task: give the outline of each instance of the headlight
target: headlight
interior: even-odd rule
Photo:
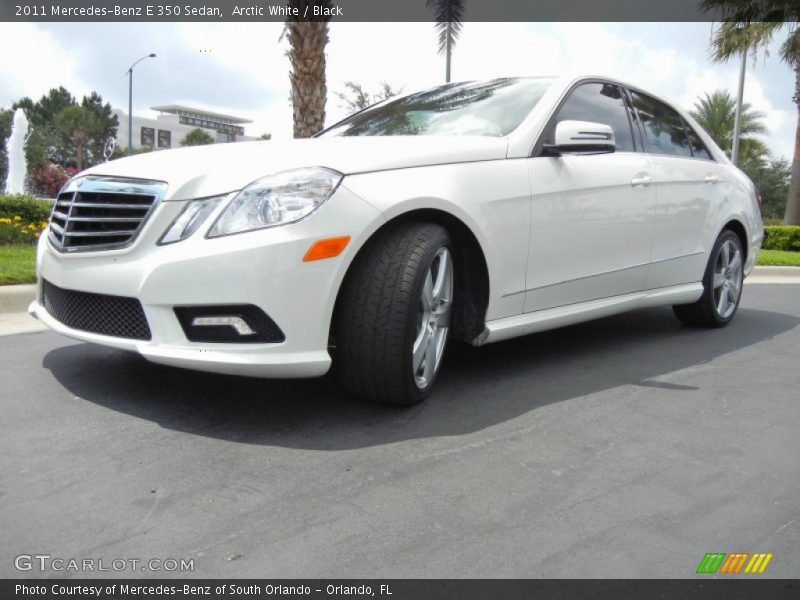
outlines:
[[[191,201],[174,221],[159,241],[159,245],[163,245],[181,241],[194,233],[203,223],[214,210],[225,196],[219,196]]]
[[[334,193],[343,176],[341,173],[328,169],[316,167],[296,169],[282,172],[259,179],[246,187],[236,196],[222,213],[209,232],[208,237],[214,237],[243,232],[295,222],[309,215]]]

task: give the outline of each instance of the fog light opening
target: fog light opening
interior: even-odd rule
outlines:
[[[220,316],[216,317],[197,317],[192,320],[192,327],[215,326],[228,326],[233,328],[239,335],[244,336],[253,335],[256,333],[250,327],[245,320],[237,316]]]

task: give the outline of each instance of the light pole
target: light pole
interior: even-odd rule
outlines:
[[[742,52],[739,77],[737,101],[735,115],[735,119],[732,146],[732,152],[731,159],[734,165],[738,166],[740,147],[741,123],[743,104],[743,97],[745,81],[747,57],[749,55],[747,46]]]
[[[142,57],[133,63],[126,73],[129,75],[129,95],[128,128],[128,154],[130,155],[133,149],[132,142],[133,137],[132,120],[132,86],[133,68],[140,62],[148,58],[156,58],[155,52]]]

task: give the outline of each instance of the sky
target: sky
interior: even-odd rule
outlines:
[[[255,121],[246,126],[246,134],[256,136],[269,131],[275,139],[290,138],[292,129],[286,40],[281,40],[282,23],[0,23],[0,107],[8,107],[22,96],[37,98],[61,84],[78,97],[95,90],[115,107],[128,111],[128,68],[137,58],[155,51],[158,57],[141,62],[134,71],[134,115],[153,117],[152,105],[180,104],[237,115]],[[739,61],[721,65],[710,62],[708,48],[712,33],[712,23],[466,23],[453,53],[453,81],[512,75],[557,75],[564,72],[579,72],[617,77],[691,109],[699,95],[723,88],[736,95]],[[360,83],[368,90],[377,92],[382,81],[408,92],[444,82],[444,58],[438,55],[436,33],[432,23],[332,23],[328,48],[328,125],[347,115],[335,93],[343,91],[346,80]],[[777,156],[792,157],[797,114],[793,100],[794,74],[778,57],[779,38],[767,52],[749,61],[744,99],[765,114],[770,134],[764,140]]]

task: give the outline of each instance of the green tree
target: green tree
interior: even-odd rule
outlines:
[[[719,27],[712,41],[712,54],[715,61],[726,61],[733,57],[741,56],[751,49],[755,51],[768,45],[776,34],[788,34],[780,49],[780,57],[794,70],[795,80],[795,91],[793,99],[797,107],[798,121],[796,126],[795,145],[790,186],[786,205],[785,224],[800,224],[800,3],[796,0],[701,0],[700,4],[706,11],[718,11],[725,21]]]
[[[102,97],[97,93],[93,91],[89,96],[84,96],[81,102],[81,106],[91,111],[97,120],[97,130],[87,149],[88,157],[92,164],[99,163],[103,158],[103,154],[106,142],[109,137],[116,138],[119,124],[118,118],[112,111],[110,103],[104,103]]]
[[[751,176],[761,195],[762,201],[761,209],[763,218],[768,219],[783,220],[786,206],[786,199],[789,189],[791,174],[791,166],[787,159],[781,158],[771,158],[763,168]]]
[[[271,133],[262,133],[258,138],[258,140],[266,141],[271,140],[272,136],[271,137]]]
[[[740,138],[739,167],[754,180],[757,173],[764,169],[772,158],[772,156],[767,146],[763,141],[753,138]]]
[[[84,170],[85,162],[85,156],[87,149],[100,134],[102,127],[93,111],[83,106],[73,105],[63,109],[55,116],[54,126],[64,139],[68,141],[74,151],[74,158],[78,171]]]
[[[344,92],[336,92],[335,95],[343,102],[342,106],[351,114],[364,109],[373,104],[398,95],[402,92],[402,88],[395,89],[385,81],[381,82],[381,88],[379,92],[375,94],[371,94],[360,84],[351,81],[347,81],[344,85],[348,89]]]
[[[213,144],[215,140],[208,132],[200,128],[194,128],[186,134],[186,135],[180,143],[181,146],[197,146]]]
[[[31,132],[26,145],[26,156],[29,168],[39,168],[47,159],[62,166],[71,160],[86,166],[102,161],[104,145],[108,137],[117,137],[118,120],[111,110],[110,104],[104,103],[101,96],[95,92],[83,97],[80,105],[70,92],[63,87],[52,89],[35,102],[26,96],[12,105],[12,109],[21,108],[25,111],[31,126]],[[66,134],[56,125],[57,117],[65,108],[81,106],[94,115],[96,121],[91,137],[86,139],[79,153],[74,146],[72,136]]]
[[[325,49],[329,40],[329,27],[328,18],[318,21],[303,21],[304,15],[315,6],[330,8],[330,1],[290,0],[289,5],[299,11],[299,17],[290,17],[283,31],[289,42],[290,47],[287,53],[291,68],[289,76],[291,87],[291,98],[293,109],[293,132],[295,138],[308,138],[323,129],[325,120],[325,107],[327,99],[326,68],[326,60]]]
[[[711,94],[707,93],[696,101],[694,109],[689,112],[722,149],[730,156],[731,152],[735,120],[736,100],[726,90],[716,90]],[[761,112],[752,110],[750,103],[744,103],[742,112],[741,125],[741,140],[746,139],[753,134],[761,135],[769,133],[763,121],[766,115]]]
[[[436,28],[439,33],[439,54],[444,54],[446,58],[446,83],[451,82],[451,67],[452,51],[461,32],[465,8],[465,0],[426,0],[427,6],[434,9],[436,24]]]

